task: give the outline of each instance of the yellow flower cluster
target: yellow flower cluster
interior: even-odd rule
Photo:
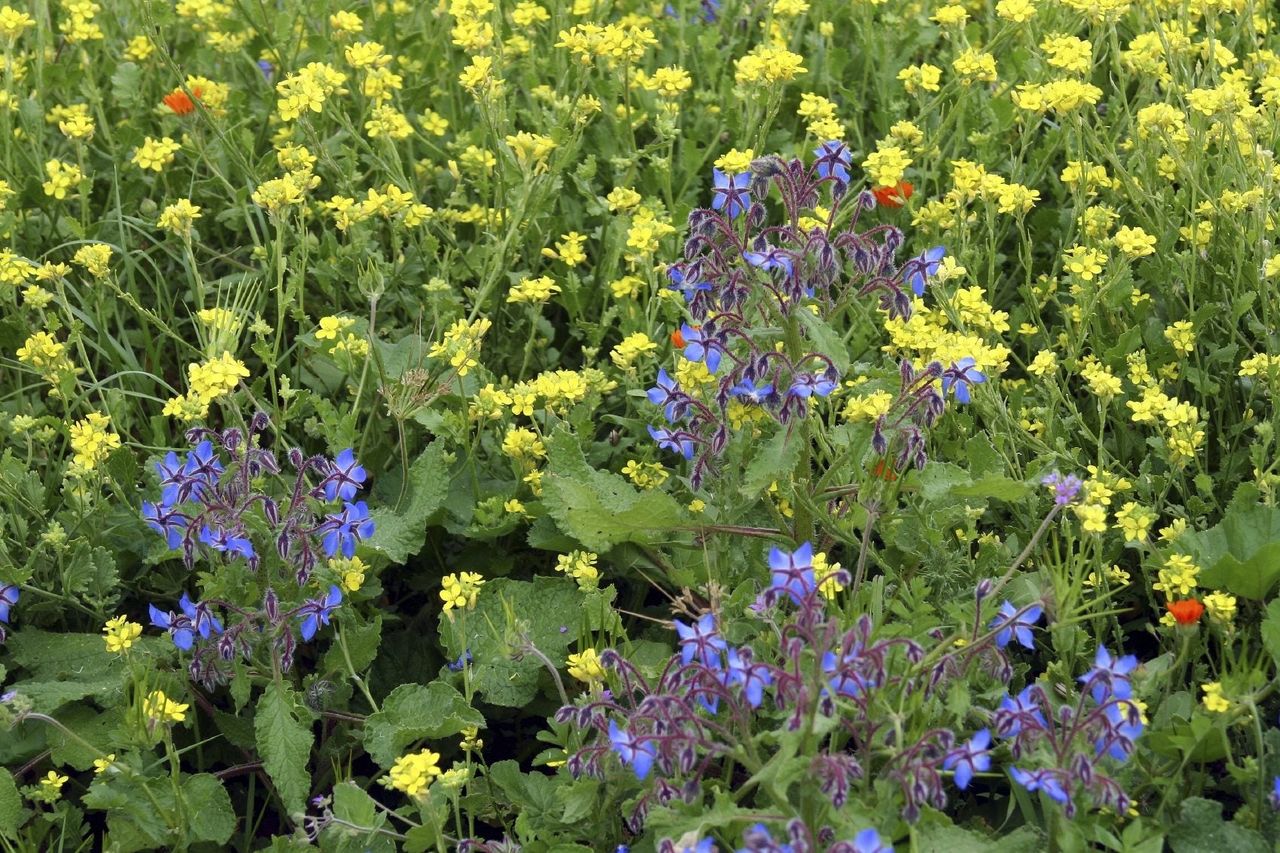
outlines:
[[[657,344],[643,332],[636,332],[627,336],[611,351],[610,356],[613,363],[623,370],[631,369],[637,359],[657,349]]]
[[[632,459],[623,466],[622,473],[628,477],[632,483],[642,489],[652,489],[658,487],[668,479],[669,473],[660,463],[642,462]]]
[[[567,660],[567,670],[570,676],[580,681],[590,684],[595,684],[603,681],[606,677],[606,672],[601,664],[596,650],[588,648],[582,652],[568,655]]]
[[[560,286],[548,276],[541,276],[537,278],[526,278],[511,287],[506,300],[509,303],[519,303],[535,305],[540,305],[545,303],[561,290]]]
[[[287,76],[277,84],[277,111],[282,121],[293,121],[307,112],[321,113],[328,97],[334,93],[342,94],[341,86],[346,82],[346,74],[325,63],[311,62],[295,73]]]
[[[108,652],[115,653],[122,653],[130,649],[141,635],[142,625],[129,621],[127,616],[121,615],[107,621],[103,627],[105,645]]]
[[[402,756],[395,761],[387,776],[380,780],[384,786],[416,798],[423,796],[434,780],[442,774],[439,765],[440,754],[424,748],[419,752]]]
[[[589,551],[574,550],[567,554],[558,555],[557,560],[556,570],[571,576],[577,581],[580,588],[587,589],[595,589],[598,585],[600,574],[597,564],[598,555]]]
[[[440,341],[433,344],[427,355],[434,359],[445,359],[460,377],[464,377],[477,365],[483,337],[492,326],[492,321],[487,318],[481,318],[472,322],[461,319],[455,321],[445,333]]]
[[[144,700],[143,707],[144,715],[151,721],[164,724],[185,722],[185,714],[190,705],[183,703],[179,703],[171,699],[160,689],[149,693]]]
[[[84,476],[99,466],[113,451],[121,446],[120,436],[109,429],[110,420],[100,412],[90,412],[85,418],[75,422],[69,428],[69,442],[74,455],[68,472],[74,476]]]
[[[442,581],[442,588],[439,595],[443,602],[443,610],[447,613],[453,609],[471,610],[478,600],[478,594],[485,581],[480,573],[464,572],[446,575]]]

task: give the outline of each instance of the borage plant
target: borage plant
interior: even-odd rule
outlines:
[[[270,426],[266,414],[257,413],[245,431],[235,427],[219,431],[198,428],[186,433],[193,446],[182,461],[172,451],[156,466],[160,488],[159,501],[143,503],[143,517],[165,540],[170,549],[179,550],[189,570],[201,559],[210,564],[204,600],[194,601],[184,592],[176,610],[149,606],[152,625],[169,633],[178,649],[191,652],[190,677],[210,688],[230,680],[237,658],[263,666],[269,673],[291,669],[299,640],[310,641],[342,603],[346,570],[355,565],[355,547],[375,530],[366,502],[354,500],[368,477],[348,448],[332,459],[291,449],[286,457],[296,473],[290,485],[283,480],[275,454],[261,443]]]

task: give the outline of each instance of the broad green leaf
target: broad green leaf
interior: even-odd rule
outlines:
[[[587,464],[574,436],[561,429],[547,440],[549,466],[543,480],[543,504],[562,530],[591,551],[604,552],[622,541],[649,544],[670,539],[688,523],[685,512],[671,495],[655,490],[639,491],[619,475],[596,470]]]
[[[449,490],[450,476],[443,444],[435,441],[410,465],[406,494],[397,506],[380,507],[373,510],[371,516],[375,523],[375,532],[369,543],[373,549],[385,555],[395,563],[403,563],[422,549],[431,519],[442,506]]]
[[[341,642],[336,638],[325,655],[325,669],[347,673],[347,656],[344,656],[343,645],[344,642],[351,666],[358,675],[370,666],[377,654],[382,634],[382,615],[375,616],[372,621],[365,623],[357,623],[355,615],[341,614],[347,618],[339,618],[339,630],[341,634]]]
[[[1267,606],[1265,616],[1260,626],[1260,635],[1265,647],[1272,657],[1273,661],[1280,667],[1280,599],[1273,599]]]
[[[362,788],[350,780],[335,786],[333,792],[333,812],[335,817],[349,825],[332,825],[325,832],[323,849],[335,850],[339,853],[393,853],[396,845],[391,838],[378,831],[388,823],[385,814],[377,810],[375,800]]]
[[[1179,819],[1169,832],[1167,842],[1174,853],[1222,853],[1227,850],[1233,853],[1265,853],[1272,849],[1256,831],[1235,823],[1224,821],[1222,817],[1223,803],[1195,797],[1182,800]]]
[[[568,578],[536,577],[530,582],[500,578],[485,584],[474,610],[454,614],[452,620],[443,612],[440,617],[440,635],[450,658],[458,658],[466,648],[473,656],[472,684],[487,702],[508,707],[521,707],[533,699],[546,667],[532,654],[514,659],[521,634],[557,667],[563,666],[567,648],[580,635],[580,625],[591,615],[583,610],[583,595]]]
[[[1202,587],[1224,589],[1241,597],[1259,600],[1265,599],[1280,579],[1280,507],[1233,505],[1218,525],[1203,532],[1184,534],[1179,541],[1191,554],[1202,568],[1200,583]]]
[[[958,485],[951,489],[950,494],[962,498],[978,498],[995,499],[1007,502],[1012,502],[1024,499],[1031,491],[1030,487],[1024,482],[1001,476],[988,474],[968,484]]]
[[[282,802],[290,814],[302,814],[306,809],[305,801],[312,785],[308,765],[313,739],[311,727],[299,719],[291,693],[284,686],[270,685],[266,690],[256,708],[255,723],[257,750]]]
[[[754,497],[760,494],[774,482],[785,477],[795,468],[800,452],[802,437],[785,428],[780,428],[775,435],[761,446],[747,465],[739,491],[745,497]]]
[[[17,839],[18,830],[24,819],[21,796],[18,791],[12,775],[7,769],[0,768],[0,835],[13,840]]]
[[[464,728],[484,726],[484,716],[468,705],[464,697],[449,684],[437,681],[427,685],[401,684],[387,697],[380,710],[367,718],[364,725],[364,746],[374,760],[382,767],[390,767],[409,744],[419,740],[449,737],[460,733]]]
[[[797,311],[793,316],[798,317],[807,338],[813,342],[815,350],[829,357],[843,375],[849,368],[848,348],[841,335],[820,317],[808,311]]]
[[[236,816],[232,808],[231,799],[222,782],[216,777],[206,772],[183,778],[182,790],[186,808],[188,836],[189,842],[210,842],[224,846],[233,835],[236,825]]]

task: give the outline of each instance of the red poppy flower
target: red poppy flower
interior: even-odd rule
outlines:
[[[888,464],[886,460],[882,459],[877,462],[871,471],[874,477],[880,478],[888,482],[896,481],[898,477],[892,466]]]
[[[914,186],[909,181],[903,181],[893,186],[877,187],[873,191],[879,205],[894,208],[902,207],[905,203],[914,193]]]
[[[1165,604],[1168,611],[1179,625],[1187,626],[1196,624],[1205,610],[1204,606],[1198,599],[1187,599],[1176,601],[1170,601]]]
[[[195,103],[191,97],[179,87],[162,98],[163,103],[177,115],[182,116],[190,114],[195,108]],[[199,99],[201,95],[201,90],[198,86],[190,90],[195,99]]]

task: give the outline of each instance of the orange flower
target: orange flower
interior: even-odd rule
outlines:
[[[892,466],[888,464],[886,460],[882,459],[875,464],[872,470],[872,476],[880,478],[888,482],[896,481],[898,477]]]
[[[1184,626],[1197,624],[1205,609],[1204,605],[1197,599],[1186,599],[1178,601],[1170,601],[1166,603],[1166,608],[1178,624]]]
[[[678,328],[672,332],[670,338],[674,347],[678,349],[684,349],[686,342],[679,328]]]
[[[162,102],[177,115],[182,116],[190,114],[196,108],[192,97],[179,87],[163,97]],[[194,98],[198,100],[201,95],[201,90],[198,86],[191,90]]]
[[[902,207],[905,203],[914,193],[914,186],[909,181],[903,181],[895,185],[875,188],[873,192],[879,205],[894,208]]]

